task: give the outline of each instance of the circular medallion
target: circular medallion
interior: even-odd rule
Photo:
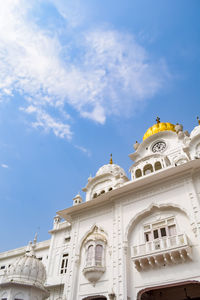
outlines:
[[[162,141],[158,141],[160,142],[157,142],[153,145],[152,150],[153,153],[159,152],[163,152],[164,151],[166,147],[166,143]]]

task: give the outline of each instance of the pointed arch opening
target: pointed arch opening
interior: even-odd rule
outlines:
[[[169,285],[163,285],[154,287],[150,287],[142,290],[138,293],[137,298],[137,300],[160,300],[164,299],[177,300],[200,300],[200,282],[196,281],[186,281],[186,282],[167,284]]]
[[[153,166],[151,164],[147,164],[143,169],[143,174],[146,175],[147,175],[153,172]]]
[[[156,171],[162,169],[162,167],[160,161],[157,161],[154,166],[155,170]]]

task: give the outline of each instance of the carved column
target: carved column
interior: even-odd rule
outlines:
[[[192,224],[193,228],[193,231],[196,237],[198,237],[200,240],[200,207],[193,181],[192,177],[185,180],[185,184],[188,197],[190,201],[192,207],[194,219],[194,224]]]
[[[68,274],[65,285],[64,294],[65,295],[67,300],[76,299],[77,295],[76,296],[77,284],[78,280],[77,279],[79,268],[79,257],[75,254],[77,253],[76,249],[78,245],[77,246],[78,237],[79,223],[77,222],[73,224],[72,225],[73,230],[74,229],[72,233],[72,237],[70,253],[69,261],[68,268],[69,266]]]

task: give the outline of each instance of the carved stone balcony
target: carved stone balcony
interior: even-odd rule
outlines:
[[[163,237],[159,239],[156,239],[137,246],[132,246],[131,251],[131,258],[133,261],[137,270],[140,271],[150,268],[154,268],[184,262],[187,260],[192,259],[191,254],[191,248],[188,241],[186,234],[178,234],[180,235],[169,236]]]
[[[105,271],[105,267],[99,266],[88,266],[83,269],[83,272],[85,276],[90,282],[94,283],[99,280],[102,275]]]

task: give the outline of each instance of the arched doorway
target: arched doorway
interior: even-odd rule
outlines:
[[[104,296],[98,295],[94,296],[89,296],[85,298],[82,299],[84,300],[106,300],[108,299]]]
[[[186,282],[166,285],[164,286],[160,286],[149,288],[143,290],[138,293],[137,300],[200,300],[200,282],[194,281],[188,281]]]

